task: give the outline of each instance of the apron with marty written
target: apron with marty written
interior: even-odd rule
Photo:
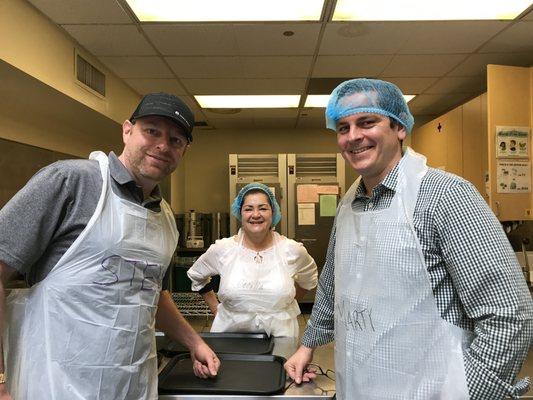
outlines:
[[[6,357],[7,386],[14,400],[149,400],[157,399],[157,363],[154,332],[155,318],[163,276],[177,244],[178,235],[171,209],[162,199],[160,212],[154,212],[121,198],[112,192],[107,157],[103,152],[93,152],[89,158],[98,160],[103,180],[102,193],[94,213],[86,227],[44,280],[29,289],[13,291],[7,298]]]
[[[390,207],[381,211],[354,212],[351,206],[359,180],[355,182],[342,201],[336,221],[335,266],[335,348],[337,397],[342,400],[381,400],[385,399],[414,400],[444,399],[448,400],[469,399],[461,346],[468,340],[468,333],[442,319],[436,305],[422,251],[412,223],[412,218],[421,181],[427,171],[426,158],[408,149],[399,166],[398,185]]]

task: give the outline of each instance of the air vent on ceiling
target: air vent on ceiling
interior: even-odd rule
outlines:
[[[105,96],[105,75],[95,67],[82,57],[78,54],[76,54],[76,77],[78,82],[94,91],[100,95]]]

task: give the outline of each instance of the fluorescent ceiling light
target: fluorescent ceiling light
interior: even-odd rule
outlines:
[[[126,0],[128,4],[140,21],[177,21],[181,22],[210,21],[319,21],[321,16],[324,0],[270,0],[266,1],[248,0],[191,0],[187,1],[165,0]]]
[[[330,95],[308,95],[306,99],[304,107],[317,108],[325,108],[327,105]],[[415,95],[403,95],[403,96],[407,103],[415,97]]]
[[[194,96],[202,108],[297,108],[300,100],[300,95],[197,95]]]
[[[386,0],[337,0],[333,17],[333,21],[404,21],[427,20],[500,20],[513,19],[531,5],[531,0],[443,0],[439,1],[417,0],[398,0],[394,1]]]

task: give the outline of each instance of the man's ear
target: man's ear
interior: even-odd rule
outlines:
[[[407,132],[405,128],[403,127],[399,127],[397,132],[398,138],[401,142],[402,141],[406,138],[407,134]]]
[[[127,138],[131,132],[132,128],[133,130],[133,125],[129,120],[125,120],[123,124],[122,125],[122,129],[123,141],[125,144]]]

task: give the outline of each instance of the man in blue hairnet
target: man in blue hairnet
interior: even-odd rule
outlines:
[[[399,89],[391,83],[368,79],[354,79],[341,84],[332,93],[326,111],[327,127],[336,131],[338,146],[349,165],[360,175],[339,204],[325,264],[319,283],[314,308],[299,349],[286,363],[286,371],[298,383],[309,380],[315,374],[306,370],[316,347],[335,340],[336,385],[337,397],[342,400],[423,399],[502,399],[507,396],[515,398],[528,389],[528,381],[514,382],[528,351],[533,332],[533,303],[516,258],[500,224],[473,185],[459,177],[427,166],[425,157],[409,149],[402,149],[402,142],[413,127],[414,120]]]

